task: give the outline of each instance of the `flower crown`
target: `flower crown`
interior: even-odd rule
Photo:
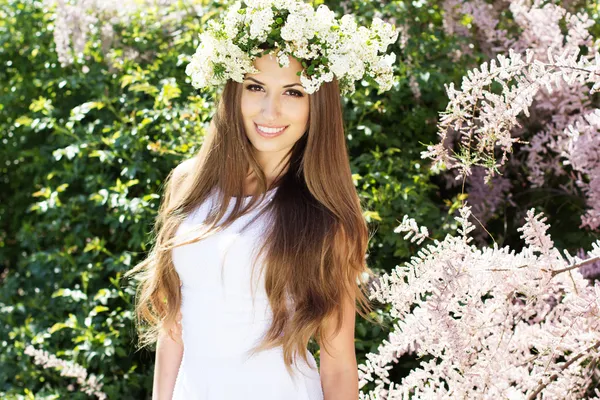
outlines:
[[[325,82],[330,82],[335,75],[339,83],[342,94],[354,93],[354,82],[363,78],[365,74],[373,78],[382,91],[389,90],[393,83],[392,66],[396,58],[395,53],[386,54],[387,47],[396,41],[398,34],[394,26],[374,17],[372,27],[357,26],[353,15],[344,15],[339,21],[327,6],[321,5],[315,10],[311,5],[297,0],[243,0],[232,4],[222,21],[209,20],[207,29],[199,35],[200,43],[185,71],[191,78],[193,86],[198,89],[210,86],[220,86],[230,79],[242,83],[246,73],[259,73],[253,65],[253,60],[274,50],[280,67],[289,67],[289,56],[294,57],[302,63],[303,71],[299,72],[301,83],[307,93],[312,94]]]

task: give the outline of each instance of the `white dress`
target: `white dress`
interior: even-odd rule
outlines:
[[[318,369],[312,354],[308,351],[309,365],[298,355],[293,377],[289,375],[284,363],[281,347],[260,352],[250,357],[245,353],[256,345],[269,326],[272,316],[264,286],[264,277],[258,261],[254,275],[254,292],[251,291],[251,260],[257,251],[267,218],[265,213],[241,233],[241,228],[257,214],[274,195],[276,189],[271,189],[258,208],[239,218],[227,228],[197,242],[172,249],[174,266],[182,282],[182,301],[181,308],[184,351],[174,390],[173,400],[201,399],[206,400],[322,400],[323,396]],[[216,196],[216,188],[207,201],[195,209],[178,228],[176,234],[179,238],[187,229],[197,226],[203,222]],[[231,199],[226,217],[233,207],[235,199]],[[248,202],[251,197],[244,197],[243,201]]]

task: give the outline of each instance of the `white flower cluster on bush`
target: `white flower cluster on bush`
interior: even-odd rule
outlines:
[[[86,44],[97,36],[103,56],[107,58],[109,62],[125,59],[138,59],[155,53],[150,49],[142,55],[134,48],[121,42],[122,31],[115,32],[114,25],[129,25],[135,15],[141,13],[156,14],[166,38],[170,36],[172,40],[177,36],[166,33],[176,33],[180,28],[180,23],[184,16],[190,13],[197,15],[202,15],[204,6],[198,2],[186,2],[185,7],[178,7],[180,2],[176,0],[44,0],[45,11],[52,15],[54,20],[53,33],[56,53],[61,66],[65,67],[78,63],[84,63],[92,57],[85,53]],[[122,56],[115,53],[115,49],[123,49]],[[83,71],[89,71],[88,67],[84,65]]]
[[[60,376],[77,378],[77,382],[80,386],[80,390],[90,396],[94,396],[100,400],[105,400],[108,396],[101,391],[103,384],[95,374],[88,374],[87,369],[80,365],[74,362],[60,359],[53,354],[41,349],[35,349],[32,345],[28,345],[24,350],[24,354],[34,357],[34,363],[40,365],[44,368],[56,368],[61,371]],[[68,390],[73,390],[73,386],[69,384]]]
[[[354,82],[368,75],[374,79],[382,91],[390,89],[393,83],[392,66],[396,58],[395,53],[386,54],[387,47],[397,40],[398,32],[395,27],[375,17],[371,27],[358,26],[353,15],[348,14],[338,20],[330,9],[322,4],[316,10],[309,4],[294,0],[245,0],[232,5],[221,21],[209,21],[207,28],[199,37],[200,43],[185,71],[191,77],[193,86],[198,89],[210,86],[220,86],[230,79],[242,83],[245,74],[258,72],[253,65],[253,60],[265,53],[265,47],[276,52],[279,64],[283,67],[289,66],[289,57],[294,57],[303,63],[303,70],[300,76],[301,82],[307,93],[312,94],[325,82],[329,82],[336,77],[344,94],[353,93]]]

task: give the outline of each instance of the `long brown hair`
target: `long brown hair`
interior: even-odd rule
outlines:
[[[367,319],[372,309],[362,275],[374,276],[365,261],[369,234],[357,193],[352,180],[346,144],[338,82],[324,83],[310,98],[308,129],[288,153],[286,169],[274,182],[278,187],[272,200],[261,212],[270,212],[270,220],[259,255],[264,253],[265,288],[273,314],[273,320],[263,340],[253,351],[282,346],[285,364],[289,371],[298,354],[307,362],[307,344],[312,336],[325,351],[328,344],[323,329],[325,320],[333,318],[336,335],[342,325],[342,306],[345,298],[354,298],[360,315]],[[155,343],[162,327],[176,324],[181,303],[180,280],[172,262],[171,249],[203,238],[212,232],[223,229],[254,206],[261,198],[254,197],[244,208],[242,199],[247,173],[251,169],[257,176],[261,194],[268,190],[266,178],[251,150],[251,144],[245,135],[240,106],[242,84],[230,80],[224,87],[214,119],[215,129],[207,135],[195,160],[195,167],[175,183],[171,172],[166,181],[165,190],[154,228],[155,242],[148,257],[124,275],[137,274],[139,282],[136,300],[136,309],[140,346]],[[183,219],[209,196],[214,188],[219,188],[218,208],[207,216],[203,226],[207,228],[199,237],[175,244],[174,233]],[[215,225],[225,214],[232,196],[238,196],[230,215],[221,225]],[[174,201],[168,198],[174,184],[181,195]]]

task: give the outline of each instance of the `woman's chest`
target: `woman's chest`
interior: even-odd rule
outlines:
[[[246,297],[252,289],[259,295],[264,295],[264,289],[262,271],[264,257],[258,258],[258,252],[263,240],[265,228],[265,215],[256,218],[256,211],[235,220],[232,224],[217,231],[200,240],[171,249],[173,264],[184,286],[189,289],[204,291],[208,291],[215,294],[231,294]],[[208,212],[208,207],[200,207],[181,223],[177,230],[176,235],[177,239],[184,238],[188,241],[199,235]]]

